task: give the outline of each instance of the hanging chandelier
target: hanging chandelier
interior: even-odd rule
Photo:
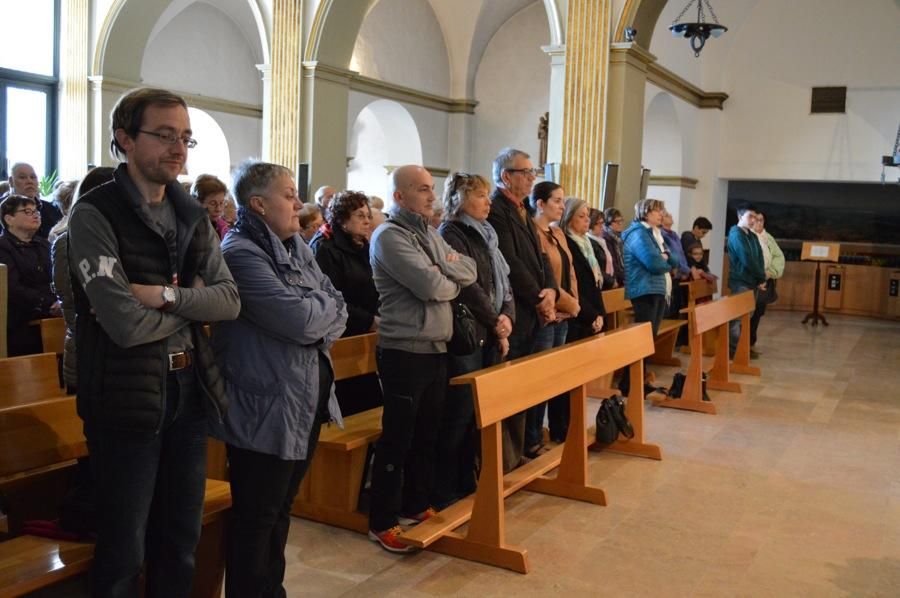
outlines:
[[[675,37],[683,36],[690,39],[690,44],[696,58],[699,56],[709,36],[720,37],[728,28],[720,24],[709,0],[690,0],[681,12],[675,19],[669,29]],[[697,3],[697,17],[696,22],[679,22],[695,2]],[[706,22],[706,13],[707,9],[714,23]]]

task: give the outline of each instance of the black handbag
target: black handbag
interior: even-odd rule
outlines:
[[[598,444],[610,444],[616,441],[620,434],[629,439],[633,438],[635,434],[633,427],[625,415],[625,400],[620,396],[616,395],[610,398],[602,400],[595,421],[596,429],[595,436]]]
[[[767,305],[773,304],[778,301],[778,296],[776,288],[776,279],[767,279],[766,284],[766,290],[761,292],[760,300],[758,301]]]
[[[453,313],[453,336],[447,344],[448,352],[454,355],[461,356],[469,355],[475,351],[482,343],[478,338],[476,321],[473,315],[464,303],[454,301],[450,303]]]

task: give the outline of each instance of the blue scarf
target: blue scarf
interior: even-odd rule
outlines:
[[[511,289],[509,278],[510,268],[499,249],[497,232],[487,221],[480,221],[462,212],[459,216],[459,221],[471,227],[479,233],[487,244],[492,263],[494,288],[492,295],[495,311],[500,314],[504,301],[511,298]]]

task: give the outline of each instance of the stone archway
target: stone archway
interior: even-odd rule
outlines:
[[[649,49],[657,21],[668,0],[626,0],[625,4],[614,34],[614,42],[625,42],[624,29],[631,26],[638,31],[636,40],[644,49]]]

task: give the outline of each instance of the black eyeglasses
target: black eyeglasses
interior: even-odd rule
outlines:
[[[180,141],[188,148],[191,149],[197,146],[197,140],[188,136],[178,136],[173,133],[168,132],[162,133],[155,132],[144,130],[138,130],[138,132],[154,136],[167,145],[173,145]]]
[[[26,208],[22,209],[16,210],[16,213],[23,213],[30,217],[37,215],[39,217],[42,215],[38,209]]]
[[[534,177],[538,176],[540,170],[533,168],[522,168],[520,169],[506,168],[505,171],[511,173],[520,173],[533,176]]]

